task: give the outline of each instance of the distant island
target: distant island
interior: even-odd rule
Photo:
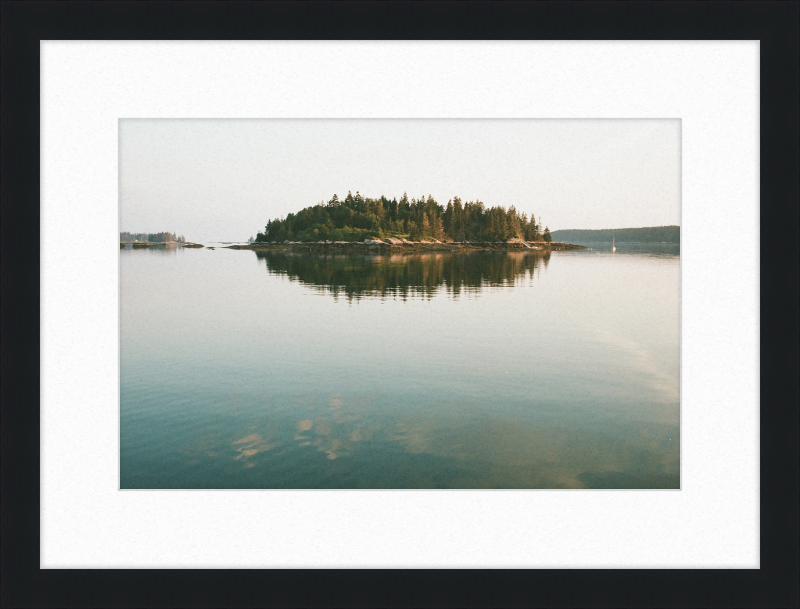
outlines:
[[[443,207],[430,196],[410,199],[406,193],[399,199],[363,197],[357,190],[355,196],[351,192],[341,201],[335,193],[330,200],[288,215],[284,218],[270,220],[250,245],[233,245],[231,249],[260,249],[268,247],[280,247],[335,248],[368,246],[373,248],[412,247],[419,249],[453,249],[457,247],[472,249],[568,249],[579,246],[553,242],[548,226],[542,227],[533,214],[529,218],[526,213],[517,211],[513,205],[507,209],[501,206],[488,207],[480,200],[464,202],[458,197],[454,197]]]
[[[158,233],[133,233],[125,231],[120,233],[120,248],[123,249],[127,247],[137,248],[160,247],[164,247],[170,245],[185,247],[203,247],[202,245],[189,242],[186,242],[184,235],[177,236],[174,232],[163,231]]]
[[[165,232],[153,233],[142,233],[120,232],[120,241],[125,243],[142,242],[158,243],[173,242],[185,242],[185,239],[183,235],[177,237],[176,233],[164,231]]]
[[[656,244],[663,243],[676,245],[680,243],[680,227],[675,225],[666,226],[593,230],[571,229],[553,231],[552,238],[559,241],[566,241],[573,244],[588,245],[603,243],[612,243],[612,237],[617,244],[624,243]]]

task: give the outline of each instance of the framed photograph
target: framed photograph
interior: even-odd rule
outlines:
[[[39,4],[3,3],[3,603],[10,606],[453,605],[795,606],[798,600],[797,500],[798,4],[505,3],[167,3]]]
[[[119,119],[120,246],[120,489],[209,489],[680,489],[680,119],[600,120],[321,119]],[[443,198],[452,183],[481,196]],[[350,182],[362,185],[319,200],[315,196]],[[181,232],[138,229],[181,223]],[[265,215],[261,229],[249,219]]]

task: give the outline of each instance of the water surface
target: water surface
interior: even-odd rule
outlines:
[[[376,255],[329,255],[201,249],[121,250],[121,488],[679,488],[679,256],[677,248],[619,247],[613,255],[607,248],[572,252]]]

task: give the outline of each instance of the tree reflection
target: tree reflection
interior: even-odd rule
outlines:
[[[462,293],[477,293],[484,287],[511,286],[528,278],[532,279],[542,262],[547,265],[551,253],[527,252],[489,252],[368,255],[316,254],[266,250],[254,252],[259,260],[264,260],[270,274],[284,276],[337,297],[343,295],[350,301],[366,297],[419,297],[432,298],[443,286],[447,293],[456,296]]]

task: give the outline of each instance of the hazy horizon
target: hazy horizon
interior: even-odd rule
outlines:
[[[443,206],[455,195],[466,201],[480,199],[487,207],[502,205],[532,214],[551,230],[596,230],[680,225],[680,119],[532,119],[528,120],[440,119],[289,120],[285,119],[119,119],[120,231],[152,233],[171,230],[191,241],[243,241],[261,231],[268,220],[356,191],[367,197],[431,196]]]

